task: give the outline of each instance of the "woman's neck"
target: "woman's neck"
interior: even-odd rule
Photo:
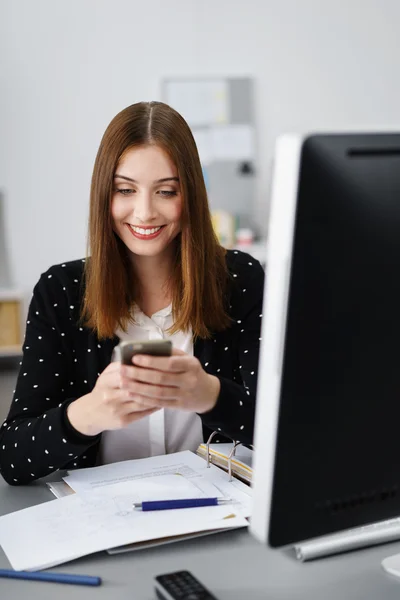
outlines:
[[[169,284],[170,277],[172,273],[173,264],[171,256],[136,256],[132,256],[132,263],[135,275],[135,278],[139,285],[139,291],[136,301],[142,311],[149,317],[170,304],[172,300],[171,290]]]

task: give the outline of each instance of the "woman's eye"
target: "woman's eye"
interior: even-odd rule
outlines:
[[[124,196],[129,195],[135,191],[131,189],[117,189],[116,192]]]
[[[160,195],[166,197],[172,197],[177,195],[177,191],[175,190],[159,190]]]

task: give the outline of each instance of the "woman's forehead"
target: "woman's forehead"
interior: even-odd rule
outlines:
[[[140,146],[128,149],[121,158],[116,169],[116,174],[123,175],[138,181],[142,178],[146,179],[150,177],[154,180],[169,177],[177,177],[177,167],[170,157],[161,147],[154,145],[147,145],[145,146]]]

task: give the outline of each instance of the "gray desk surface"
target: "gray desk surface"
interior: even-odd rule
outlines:
[[[393,543],[303,564],[298,562],[290,551],[271,550],[258,543],[245,530],[238,530],[156,548],[112,556],[102,553],[84,557],[51,570],[60,572],[99,575],[103,578],[102,586],[95,588],[48,583],[0,579],[0,597],[9,600],[23,599],[29,596],[30,600],[96,599],[121,600],[152,600],[155,596],[153,589],[153,579],[158,574],[184,569],[190,570],[214,593],[218,600],[300,600],[351,600],[355,599],[372,600],[398,600],[400,596],[400,580],[385,573],[379,564],[383,558],[400,551],[400,542]],[[42,481],[25,487],[10,487],[0,478],[0,515],[53,499]],[[6,555],[0,548],[0,568],[10,568]]]

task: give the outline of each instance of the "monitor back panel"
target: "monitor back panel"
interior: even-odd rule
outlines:
[[[273,546],[279,546],[378,520],[400,515],[400,134],[368,135],[318,135],[307,138],[302,148],[282,370],[279,415],[268,542]]]

